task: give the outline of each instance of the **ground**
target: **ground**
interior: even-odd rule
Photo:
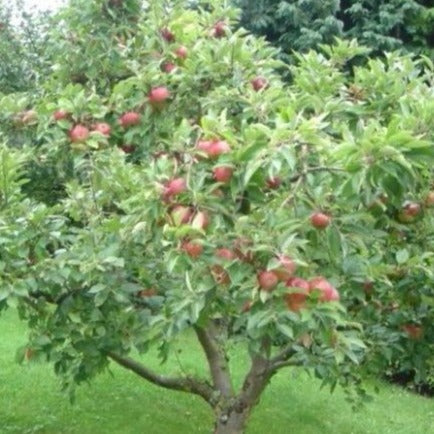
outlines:
[[[15,312],[9,310],[0,317],[0,420],[0,434],[34,434],[136,434],[141,431],[156,434],[210,434],[212,424],[212,415],[205,404],[198,398],[177,392],[162,390],[113,365],[112,372],[100,376],[89,386],[85,385],[79,388],[75,405],[71,406],[67,398],[60,390],[59,381],[54,375],[50,366],[42,363],[18,365],[14,362],[15,349],[25,342],[25,325],[19,323]],[[338,390],[333,396],[326,390],[320,391],[318,382],[299,371],[286,370],[275,377],[253,415],[247,434],[429,434],[434,433],[434,409],[433,400],[407,392],[398,387],[379,382],[380,393],[374,396],[374,402],[358,413],[353,413],[342,392]],[[181,345],[184,349],[180,356],[183,369],[194,369],[198,359],[197,348],[191,338],[186,335]],[[245,362],[239,352],[234,353],[234,372],[242,371]],[[148,357],[148,363],[157,366],[156,359]],[[175,360],[171,366],[180,368]]]

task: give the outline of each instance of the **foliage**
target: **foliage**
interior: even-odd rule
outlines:
[[[21,358],[47,357],[69,391],[107,368],[110,359],[159,386],[194,393],[207,400],[216,414],[216,433],[241,432],[250,412],[273,375],[286,366],[301,366],[334,388],[338,382],[347,387],[350,400],[354,389],[363,395],[358,372],[382,372],[399,359],[416,368],[422,380],[433,368],[433,333],[433,211],[423,203],[433,183],[433,65],[427,60],[391,55],[355,69],[352,77],[344,71],[347,61],[366,50],[352,41],[298,55],[291,86],[284,86],[276,70],[282,67],[274,49],[240,29],[233,31],[237,12],[220,1],[205,2],[195,10],[185,8],[184,0],[170,6],[155,0],[140,11],[135,0],[89,2],[77,0],[58,17],[64,24],[50,35],[54,73],[44,84],[43,94],[32,110],[38,115],[24,125],[32,131],[36,146],[17,149],[3,145],[0,156],[2,264],[0,278],[0,307],[15,306],[32,330],[27,348],[21,351]],[[177,377],[164,377],[128,357],[135,349],[144,354],[157,346],[162,361],[175,356],[172,343],[189,329],[196,334],[211,370],[206,380],[184,373]],[[64,188],[64,197],[48,204],[29,196],[25,188],[29,161],[48,162]],[[270,279],[282,274],[281,255],[291,259],[302,279],[323,275],[340,291],[341,301],[326,302],[317,288],[305,294],[285,282],[269,285]],[[239,341],[247,346],[252,364],[239,391],[234,390],[227,360],[229,347]],[[321,212],[332,222],[322,231],[311,224],[312,213]],[[215,182],[216,167],[231,168],[227,182]],[[121,75],[104,60],[106,55],[122,64]],[[111,133],[100,133],[96,124],[109,123]],[[187,57],[175,54],[180,45],[187,47]],[[176,67],[167,73],[168,61]]]
[[[334,37],[357,38],[359,42],[371,48],[375,54],[400,48],[413,52],[432,53],[433,45],[434,10],[432,2],[409,0],[375,1],[369,0],[345,1],[329,0],[325,1],[309,0],[260,0],[253,2],[246,0],[235,0],[236,4],[243,9],[242,25],[256,34],[263,35],[274,44],[281,48],[287,60],[292,59],[292,51],[305,51],[312,48],[318,48],[319,44],[332,42]]]
[[[44,51],[45,41],[45,36],[48,20],[46,16],[40,14],[35,16],[31,11],[25,10],[22,0],[16,1],[12,3],[1,0],[0,3],[0,94],[7,94],[13,92],[34,90],[41,78],[47,71],[46,69],[47,65]]]

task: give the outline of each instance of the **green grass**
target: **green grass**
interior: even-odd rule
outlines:
[[[112,375],[107,373],[99,377],[89,386],[79,387],[75,405],[70,405],[66,396],[60,392],[59,380],[53,375],[51,367],[45,364],[33,363],[20,366],[14,362],[15,348],[25,343],[25,326],[19,322],[14,312],[8,311],[0,317],[0,433],[93,434],[130,434],[142,432],[156,434],[211,433],[212,415],[205,403],[195,396],[160,389],[113,365]],[[318,381],[288,370],[275,377],[254,412],[248,430],[249,434],[413,434],[434,434],[434,401],[406,392],[400,388],[380,383],[381,393],[375,396],[374,402],[358,413],[353,413],[339,390],[332,395],[326,390],[320,391]],[[180,357],[184,369],[194,370],[200,357],[196,345],[187,337],[179,344],[184,348]],[[239,381],[245,360],[236,359],[233,367]],[[157,366],[156,359],[146,361],[149,365]],[[180,369],[175,361],[171,368]]]

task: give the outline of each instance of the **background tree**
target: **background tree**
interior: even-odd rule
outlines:
[[[237,12],[223,1],[202,2],[197,10],[187,9],[185,2],[94,1],[75,0],[58,17],[63,26],[55,26],[49,37],[53,73],[47,78],[33,110],[38,116],[25,125],[34,141],[19,149],[5,143],[0,152],[1,230],[0,308],[15,307],[30,327],[29,343],[19,351],[22,359],[48,359],[72,395],[75,384],[88,381],[114,362],[159,386],[202,396],[215,413],[215,433],[241,433],[262,392],[278,370],[296,365],[313,373],[333,388],[340,383],[354,400],[354,390],[364,396],[360,381],[365,373],[379,373],[399,360],[416,369],[420,380],[432,375],[433,355],[432,265],[433,215],[432,211],[433,123],[433,67],[429,61],[391,55],[346,74],[344,66],[350,59],[367,51],[352,41],[297,56],[292,86],[285,86],[276,70],[283,66],[268,43],[236,29]],[[163,362],[173,356],[173,347],[186,333],[196,337],[210,374],[205,378],[182,369],[167,376],[147,368],[146,353],[156,347]],[[35,196],[28,188],[29,162],[36,160],[54,170],[63,192],[51,201]],[[251,360],[242,385],[232,384],[230,349],[237,344]],[[119,70],[104,62],[104,54],[119,61]],[[13,134],[4,136],[7,143],[13,140]]]
[[[387,51],[402,49],[406,51],[432,54],[433,44],[434,9],[431,1],[400,0],[386,1],[373,1],[369,0],[347,1],[329,0],[325,1],[307,0],[260,0],[253,2],[246,0],[233,0],[243,11],[241,24],[256,34],[263,35],[272,43],[282,49],[285,60],[290,61],[293,51],[305,51],[312,48],[318,48],[320,44],[332,42],[334,37],[355,38],[361,43],[371,48],[373,54],[377,55]]]

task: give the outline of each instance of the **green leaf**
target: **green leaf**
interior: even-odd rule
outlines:
[[[406,249],[401,249],[403,250],[399,250],[396,254],[396,259],[398,263],[399,264],[403,264],[407,262],[410,256],[408,250]]]

